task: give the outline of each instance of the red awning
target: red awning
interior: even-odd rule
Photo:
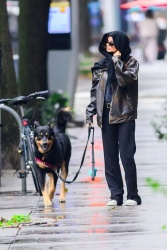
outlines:
[[[125,10],[128,9],[135,7],[145,8],[153,6],[160,6],[164,7],[167,6],[167,0],[137,0],[135,1],[128,2],[124,4],[122,4],[121,3],[120,8]]]

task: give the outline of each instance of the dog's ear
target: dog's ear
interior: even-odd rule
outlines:
[[[34,121],[34,128],[36,128],[40,126],[39,122],[38,121]]]

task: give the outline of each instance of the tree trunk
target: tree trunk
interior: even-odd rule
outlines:
[[[19,85],[21,95],[26,95],[31,93],[35,91],[41,91],[47,89],[47,34],[48,14],[49,10],[50,0],[20,0],[19,3],[20,7],[19,26],[19,54],[20,58],[19,63]]]
[[[8,18],[6,6],[6,0],[0,0],[0,40],[2,48],[2,76],[0,90],[0,98],[11,98],[17,96],[17,88],[16,79],[12,54],[12,49],[8,23]],[[17,123],[16,125],[13,117],[7,112],[1,111],[2,115],[2,122],[3,126],[1,130],[2,134],[1,136],[2,140],[2,160],[3,168],[18,168],[19,164],[19,157],[16,150],[18,145],[19,139],[19,133]]]
[[[3,53],[2,60],[2,66],[3,70],[2,75],[1,96],[1,98],[5,98],[6,97],[10,98],[11,97],[15,97],[17,94],[17,89],[16,78],[15,74],[14,67],[12,52],[11,39],[9,31],[8,20],[8,18],[6,6],[6,0],[0,0],[0,40],[2,47],[2,55]]]
[[[79,47],[80,52],[87,53],[89,51],[89,47],[91,43],[90,30],[89,15],[88,10],[88,6],[89,0],[79,0],[79,35],[80,33],[79,40],[80,38],[79,42],[80,48]]]

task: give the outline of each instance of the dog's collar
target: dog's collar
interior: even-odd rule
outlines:
[[[38,158],[35,158],[36,163],[41,163],[46,167],[51,169],[55,169],[55,166],[54,166],[49,163]]]

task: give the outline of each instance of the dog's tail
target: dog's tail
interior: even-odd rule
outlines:
[[[55,132],[65,133],[66,127],[68,122],[70,122],[72,120],[71,109],[70,107],[65,107],[67,108],[63,108],[59,110],[57,116],[56,121],[56,125],[54,129]]]

